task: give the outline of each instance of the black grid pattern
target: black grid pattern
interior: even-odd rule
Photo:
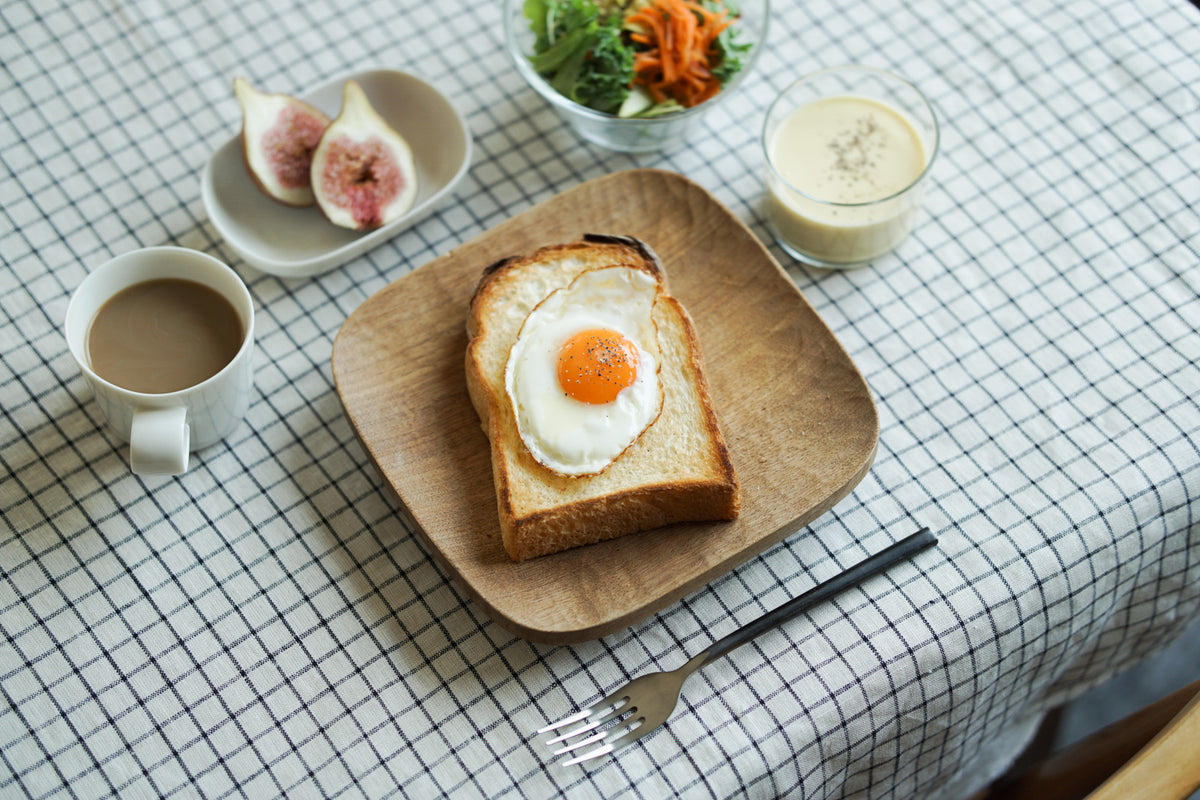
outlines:
[[[1020,745],[1040,713],[1162,647],[1200,613],[1200,22],[1200,11],[1183,1],[776,3],[768,47],[741,95],[716,108],[686,146],[659,156],[614,155],[578,141],[508,65],[496,4],[365,1],[348,14],[337,2],[3,2],[0,6],[0,320],[4,353],[0,371],[0,793],[5,796],[506,797],[962,797]],[[333,338],[346,315],[387,283],[541,200],[589,178],[638,165],[674,169],[706,187],[765,239],[757,131],[768,103],[798,75],[851,61],[900,71],[929,94],[944,127],[923,223],[895,254],[848,274],[813,271],[774,252],[854,357],[878,399],[882,430],[877,464],[855,492],[816,524],[651,619],[600,641],[557,649],[507,635],[450,583],[402,524],[342,415],[328,366]],[[238,126],[230,79],[238,73],[271,90],[300,92],[335,75],[377,64],[427,77],[467,116],[477,144],[472,171],[449,202],[424,222],[341,268],[308,281],[283,281],[238,264],[205,217],[198,177],[208,157]],[[170,243],[208,251],[239,268],[259,309],[256,395],[246,423],[178,479],[130,476],[121,446],[105,428],[59,332],[70,293],[90,268],[127,249]],[[528,732],[646,670],[677,665],[688,654],[908,531],[914,518],[940,532],[942,545],[923,570],[906,566],[743,648],[693,679],[668,726],[591,772],[548,766],[526,742]]]

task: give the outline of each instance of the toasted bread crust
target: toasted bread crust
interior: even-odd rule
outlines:
[[[662,285],[666,286],[666,275],[661,260],[647,244],[633,237],[603,234],[585,234],[580,241],[565,244],[547,245],[526,256],[510,256],[499,260],[484,268],[470,302],[467,323],[468,335],[474,339],[482,321],[477,309],[491,298],[496,286],[507,272],[554,257],[563,257],[573,252],[594,254],[599,248],[608,249],[611,265],[624,264],[642,269],[652,274]]]
[[[656,254],[644,242],[625,236],[587,235],[580,241],[543,247],[530,254],[502,259],[484,269],[468,309],[466,373],[469,394],[489,438],[502,539],[507,553],[517,561],[676,522],[735,518],[740,509],[740,488],[711,400],[694,325],[684,307],[665,291],[665,272]],[[660,417],[613,465],[599,475],[576,478],[556,474],[536,463],[520,439],[504,386],[503,368],[518,329],[534,304],[587,269],[616,265],[645,270],[664,285],[653,312],[663,353],[664,410]]]

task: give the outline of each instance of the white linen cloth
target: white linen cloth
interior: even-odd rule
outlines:
[[[331,797],[910,798],[977,788],[1018,749],[1042,712],[1160,649],[1200,613],[1200,10],[1182,0],[776,2],[767,47],[752,76],[683,146],[662,154],[626,157],[581,142],[518,76],[504,51],[499,4],[462,2],[39,2],[0,3],[0,408],[0,794],[9,797]],[[825,517],[658,615],[605,639],[567,648],[530,644],[503,631],[446,578],[401,520],[343,416],[328,366],[333,338],[349,312],[385,285],[543,199],[592,177],[640,165],[676,170],[710,190],[764,240],[760,124],[771,99],[800,74],[846,62],[896,70],[928,94],[941,120],[942,140],[921,224],[896,253],[844,274],[810,269],[771,249],[857,361],[877,399],[882,425],[877,462],[856,490]],[[409,71],[434,83],[468,119],[477,145],[470,175],[434,215],[343,267],[311,279],[283,281],[240,263],[208,222],[198,189],[204,163],[240,126],[231,78],[293,93],[372,65]],[[163,243],[197,248],[230,262],[248,282],[259,314],[256,395],[245,424],[176,479],[131,476],[123,447],[104,427],[60,333],[68,297],[89,270],[119,252]],[[941,535],[939,549],[752,642],[693,678],[667,726],[590,770],[548,765],[528,734],[640,673],[668,666],[922,524]]]

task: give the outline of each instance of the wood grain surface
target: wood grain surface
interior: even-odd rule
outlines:
[[[597,638],[633,624],[700,587],[820,516],[853,488],[871,466],[878,437],[878,419],[870,391],[847,353],[765,248],[743,224],[701,187],[674,173],[640,169],[610,174],[570,189],[513,218],[390,284],[363,303],[344,323],[333,346],[332,365],[338,393],[355,432],[386,484],[394,490],[407,521],[439,564],[505,629],[535,642],[566,643]],[[510,562],[501,545],[487,440],[466,392],[464,372],[466,308],[482,270],[500,258],[575,239],[588,232],[634,235],[648,243],[664,260],[670,290],[691,313],[697,329],[716,408],[743,491],[743,514],[734,522],[675,525],[520,563]]]

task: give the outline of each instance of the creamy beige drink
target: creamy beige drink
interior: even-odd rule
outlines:
[[[922,179],[936,147],[936,124],[929,117],[934,131],[931,145],[908,114],[884,100],[852,93],[811,96],[811,92],[792,99],[786,92],[769,114],[763,140],[768,162],[767,220],[780,243],[799,257],[820,265],[840,266],[866,262],[893,249],[912,229],[920,205]],[[859,69],[872,81],[893,78],[884,73]]]

